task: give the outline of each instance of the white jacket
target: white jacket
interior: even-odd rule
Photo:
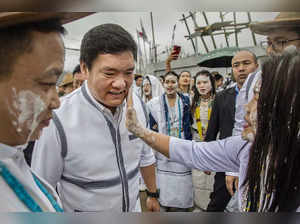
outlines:
[[[152,165],[155,161],[155,159],[151,149],[146,146],[142,141],[134,136],[126,129],[125,122],[125,103],[118,107],[114,117],[110,111],[95,100],[90,93],[88,88],[86,81],[83,86],[62,99],[61,106],[55,113],[54,122],[51,121],[50,126],[44,130],[40,139],[36,143],[34,150],[32,162],[32,166],[35,171],[47,180],[55,187],[59,181],[58,189],[65,211],[102,211],[106,210],[125,211],[133,211],[136,205],[139,189],[139,167]],[[134,95],[134,103],[140,122],[146,126],[147,120],[140,99]],[[61,137],[65,134],[65,138]]]

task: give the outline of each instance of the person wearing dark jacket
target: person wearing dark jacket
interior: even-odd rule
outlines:
[[[232,130],[234,125],[235,105],[235,101],[237,94],[237,86],[225,90],[219,93],[216,97],[213,105],[211,117],[209,123],[206,137],[204,141],[212,141],[216,139],[219,132],[219,139],[223,139],[232,135]],[[228,203],[231,198],[231,196],[226,187],[225,180],[225,172],[217,172],[214,178],[214,184],[213,191],[210,196],[210,201],[207,208],[207,211],[221,212],[224,211]]]
[[[249,74],[255,71],[258,68],[256,56],[252,52],[243,50],[236,53],[232,60],[232,64],[233,74],[237,84],[236,86],[222,91],[217,94],[213,103],[212,111],[205,139],[205,141],[212,141],[216,140],[219,132],[219,139],[223,139],[232,136],[232,131],[234,126],[235,116],[235,110],[236,98],[245,81]],[[214,189],[210,196],[210,201],[207,208],[207,211],[216,212],[220,212],[224,211],[227,205],[231,198],[231,195],[229,191],[226,186],[225,177],[225,172],[217,172],[215,176]],[[228,177],[229,179],[232,177]],[[234,191],[235,189],[231,190]]]

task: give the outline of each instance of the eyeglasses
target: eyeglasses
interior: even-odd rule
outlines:
[[[288,42],[299,40],[300,40],[300,38],[296,38],[298,39],[283,40],[279,40],[269,41],[271,40],[265,41],[261,41],[260,44],[262,47],[266,49],[271,46],[273,50],[277,51],[278,50],[282,50]]]

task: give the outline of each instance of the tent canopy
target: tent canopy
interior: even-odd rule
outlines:
[[[197,65],[201,67],[216,68],[231,67],[231,63],[232,59],[236,52],[242,50],[241,48],[235,47],[229,47],[231,48],[227,48],[217,49],[208,53],[203,56],[202,56],[200,61]]]

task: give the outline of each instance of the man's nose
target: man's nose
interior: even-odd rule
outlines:
[[[245,69],[245,68],[244,64],[240,64],[238,68],[239,71],[244,71]]]
[[[113,87],[116,88],[121,89],[126,87],[126,83],[123,77],[119,77],[115,79],[113,83]]]

